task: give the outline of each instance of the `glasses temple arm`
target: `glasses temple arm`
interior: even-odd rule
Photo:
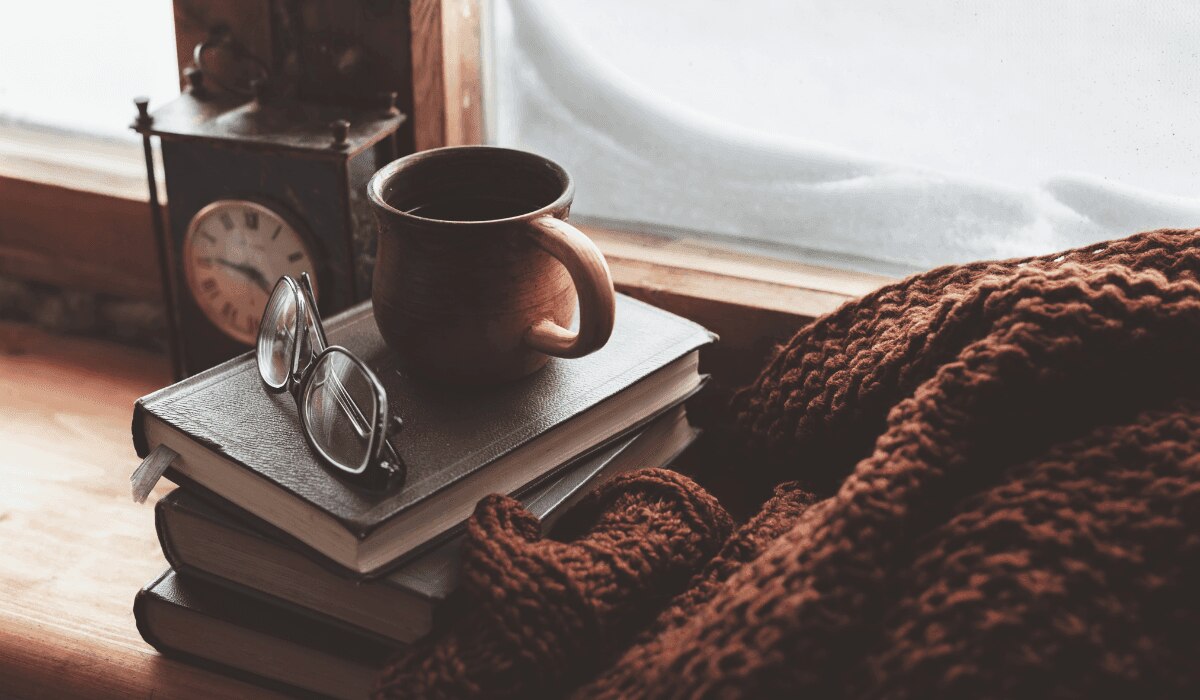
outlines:
[[[307,272],[302,272],[301,275],[300,285],[306,298],[307,306],[309,313],[311,328],[315,333],[320,346],[317,352],[322,351],[329,346],[327,335],[325,331],[321,317],[319,313],[311,280]]]

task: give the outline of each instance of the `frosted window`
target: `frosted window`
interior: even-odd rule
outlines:
[[[494,4],[490,38],[489,137],[493,142],[534,150],[561,162],[577,178],[576,216],[714,234],[800,250],[806,258],[877,270],[902,271],[973,259],[1042,253],[1150,228],[1200,226],[1200,50],[1200,4],[1192,0],[969,3],[808,0],[690,0],[504,0]]]
[[[136,114],[132,101],[135,96],[148,95],[159,106],[179,92],[172,6],[170,0],[27,0],[0,0],[0,127],[6,122],[68,130],[134,141],[138,136],[127,128]]]

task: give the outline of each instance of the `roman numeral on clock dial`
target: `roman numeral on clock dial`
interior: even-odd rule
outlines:
[[[185,235],[183,251],[183,264],[191,299],[211,324],[227,335],[248,346],[253,344],[267,299],[281,276],[290,275],[297,280],[302,272],[309,272],[316,288],[320,281],[312,267],[313,256],[303,235],[282,215],[268,206],[255,202],[231,199],[217,201],[201,209],[193,218]]]

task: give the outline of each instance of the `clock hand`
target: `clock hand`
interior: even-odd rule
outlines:
[[[265,294],[269,296],[272,290],[270,283],[262,272],[256,268],[250,268],[251,272],[249,276]]]
[[[217,258],[215,261],[224,266],[239,272],[253,282],[269,295],[271,291],[269,282],[261,271],[250,265],[233,263],[233,262],[223,258]]]

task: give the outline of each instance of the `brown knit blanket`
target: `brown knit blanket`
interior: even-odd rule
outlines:
[[[889,286],[808,325],[778,350],[755,383],[734,396],[733,411],[742,456],[729,459],[728,472],[752,485],[775,485],[773,494],[749,521],[736,526],[716,499],[683,475],[652,469],[619,479],[571,512],[554,540],[541,537],[537,521],[510,499],[493,495],[477,506],[465,548],[464,615],[454,628],[396,660],[379,681],[379,696],[412,698],[835,697],[1198,697],[1200,680],[1200,235],[1195,231],[1158,231],[1052,256],[940,268]]]

